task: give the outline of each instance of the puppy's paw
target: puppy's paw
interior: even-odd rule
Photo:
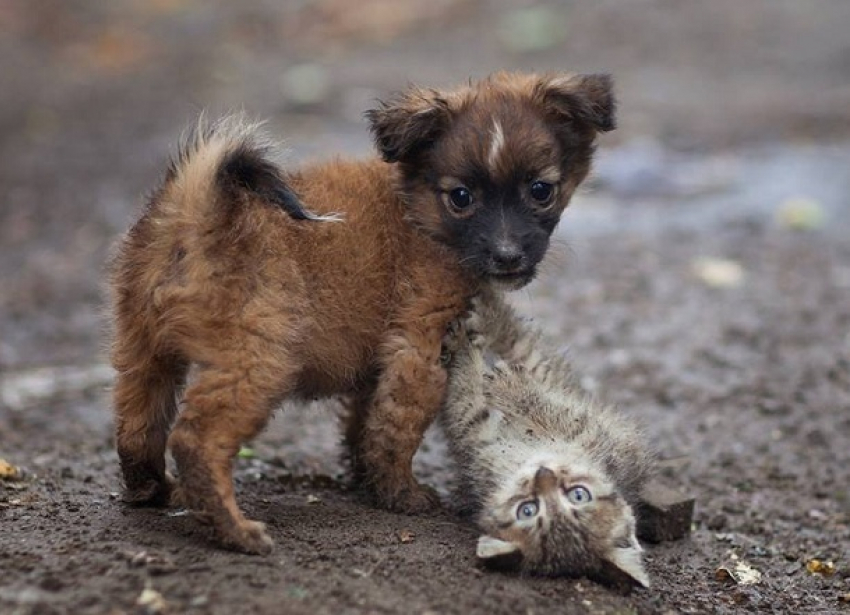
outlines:
[[[125,485],[122,496],[122,501],[127,504],[140,507],[144,506],[159,507],[164,507],[170,505],[174,489],[175,481],[169,474],[162,477],[151,477],[141,481],[135,481],[129,482]]]
[[[244,519],[240,521],[217,526],[217,533],[223,545],[228,548],[250,554],[267,555],[272,552],[275,543],[266,532],[264,523]]]
[[[386,490],[380,489],[375,489],[375,496],[380,506],[394,512],[413,515],[435,511],[442,507],[439,496],[433,488],[421,485],[414,481],[412,481],[404,486]]]

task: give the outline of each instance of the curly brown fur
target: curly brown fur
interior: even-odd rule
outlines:
[[[241,444],[257,435],[282,399],[344,395],[351,410],[346,436],[356,471],[384,507],[405,512],[423,511],[437,503],[433,493],[417,484],[411,470],[411,460],[443,399],[447,374],[438,359],[445,326],[463,311],[470,296],[491,282],[516,289],[531,280],[547,248],[550,234],[577,185],[586,175],[596,133],[613,127],[613,101],[607,76],[501,75],[446,93],[414,89],[367,114],[383,160],[338,160],[287,171],[274,162],[256,127],[231,119],[196,131],[186,142],[141,217],[122,240],[111,271],[114,336],[112,360],[118,374],[114,392],[117,444],[129,502],[161,505],[169,500],[173,482],[166,472],[164,454],[168,444],[177,463],[181,503],[210,520],[223,543],[248,552],[267,552],[272,544],[261,525],[244,518],[235,501],[230,465]],[[461,185],[474,197],[468,207],[458,208],[450,195]],[[543,180],[552,190],[530,187]],[[193,379],[186,383],[189,366],[195,366]],[[179,418],[177,400],[185,387]]]

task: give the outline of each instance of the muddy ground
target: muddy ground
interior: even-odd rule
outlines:
[[[239,8],[229,2],[0,0],[0,379],[0,457],[22,469],[23,480],[0,482],[0,614],[173,612],[177,613],[850,613],[850,117],[850,6],[842,0],[817,2],[653,1],[538,4],[500,0],[260,2]],[[346,487],[332,405],[284,408],[236,471],[240,499],[249,515],[267,522],[278,548],[270,557],[251,557],[215,549],[205,529],[177,511],[133,510],[119,504],[116,454],[112,448],[101,283],[109,246],[135,215],[180,130],[202,109],[244,108],[288,140],[292,159],[370,150],[361,114],[374,97],[413,80],[439,86],[499,68],[607,70],[619,81],[622,127],[602,140],[596,177],[565,215],[545,275],[513,298],[570,351],[585,388],[642,420],[665,460],[663,480],[697,497],[695,525],[688,540],[646,547],[653,588],[623,595],[584,580],[533,579],[481,572],[473,562],[475,532],[448,512],[411,518],[373,509]],[[422,479],[438,487],[450,505],[451,472],[438,434],[432,434],[417,461]],[[746,586],[716,579],[715,570],[735,557],[762,573],[759,581]],[[816,574],[812,560],[833,563]]]

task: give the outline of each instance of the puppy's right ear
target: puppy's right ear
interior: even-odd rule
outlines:
[[[388,162],[405,162],[410,161],[432,144],[447,127],[450,119],[449,103],[438,91],[412,88],[407,91],[387,101],[380,101],[379,107],[367,111],[365,115],[369,122],[376,145],[384,160]]]

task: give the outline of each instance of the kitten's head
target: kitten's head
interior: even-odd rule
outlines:
[[[588,465],[572,463],[567,467],[550,460],[543,463],[534,463],[522,469],[513,485],[506,486],[484,503],[481,525],[488,533],[479,539],[478,556],[488,567],[555,576],[586,576],[600,581],[618,584],[626,581],[648,587],[649,580],[642,561],[642,551],[635,534],[635,519],[632,509],[602,472]]]
[[[575,190],[588,173],[596,134],[614,129],[615,106],[610,76],[596,75],[498,73],[451,91],[412,88],[367,113],[378,149],[385,161],[398,164],[401,176],[401,189],[411,223],[457,252],[459,261],[479,278],[517,289],[531,280],[548,247],[549,238]]]

